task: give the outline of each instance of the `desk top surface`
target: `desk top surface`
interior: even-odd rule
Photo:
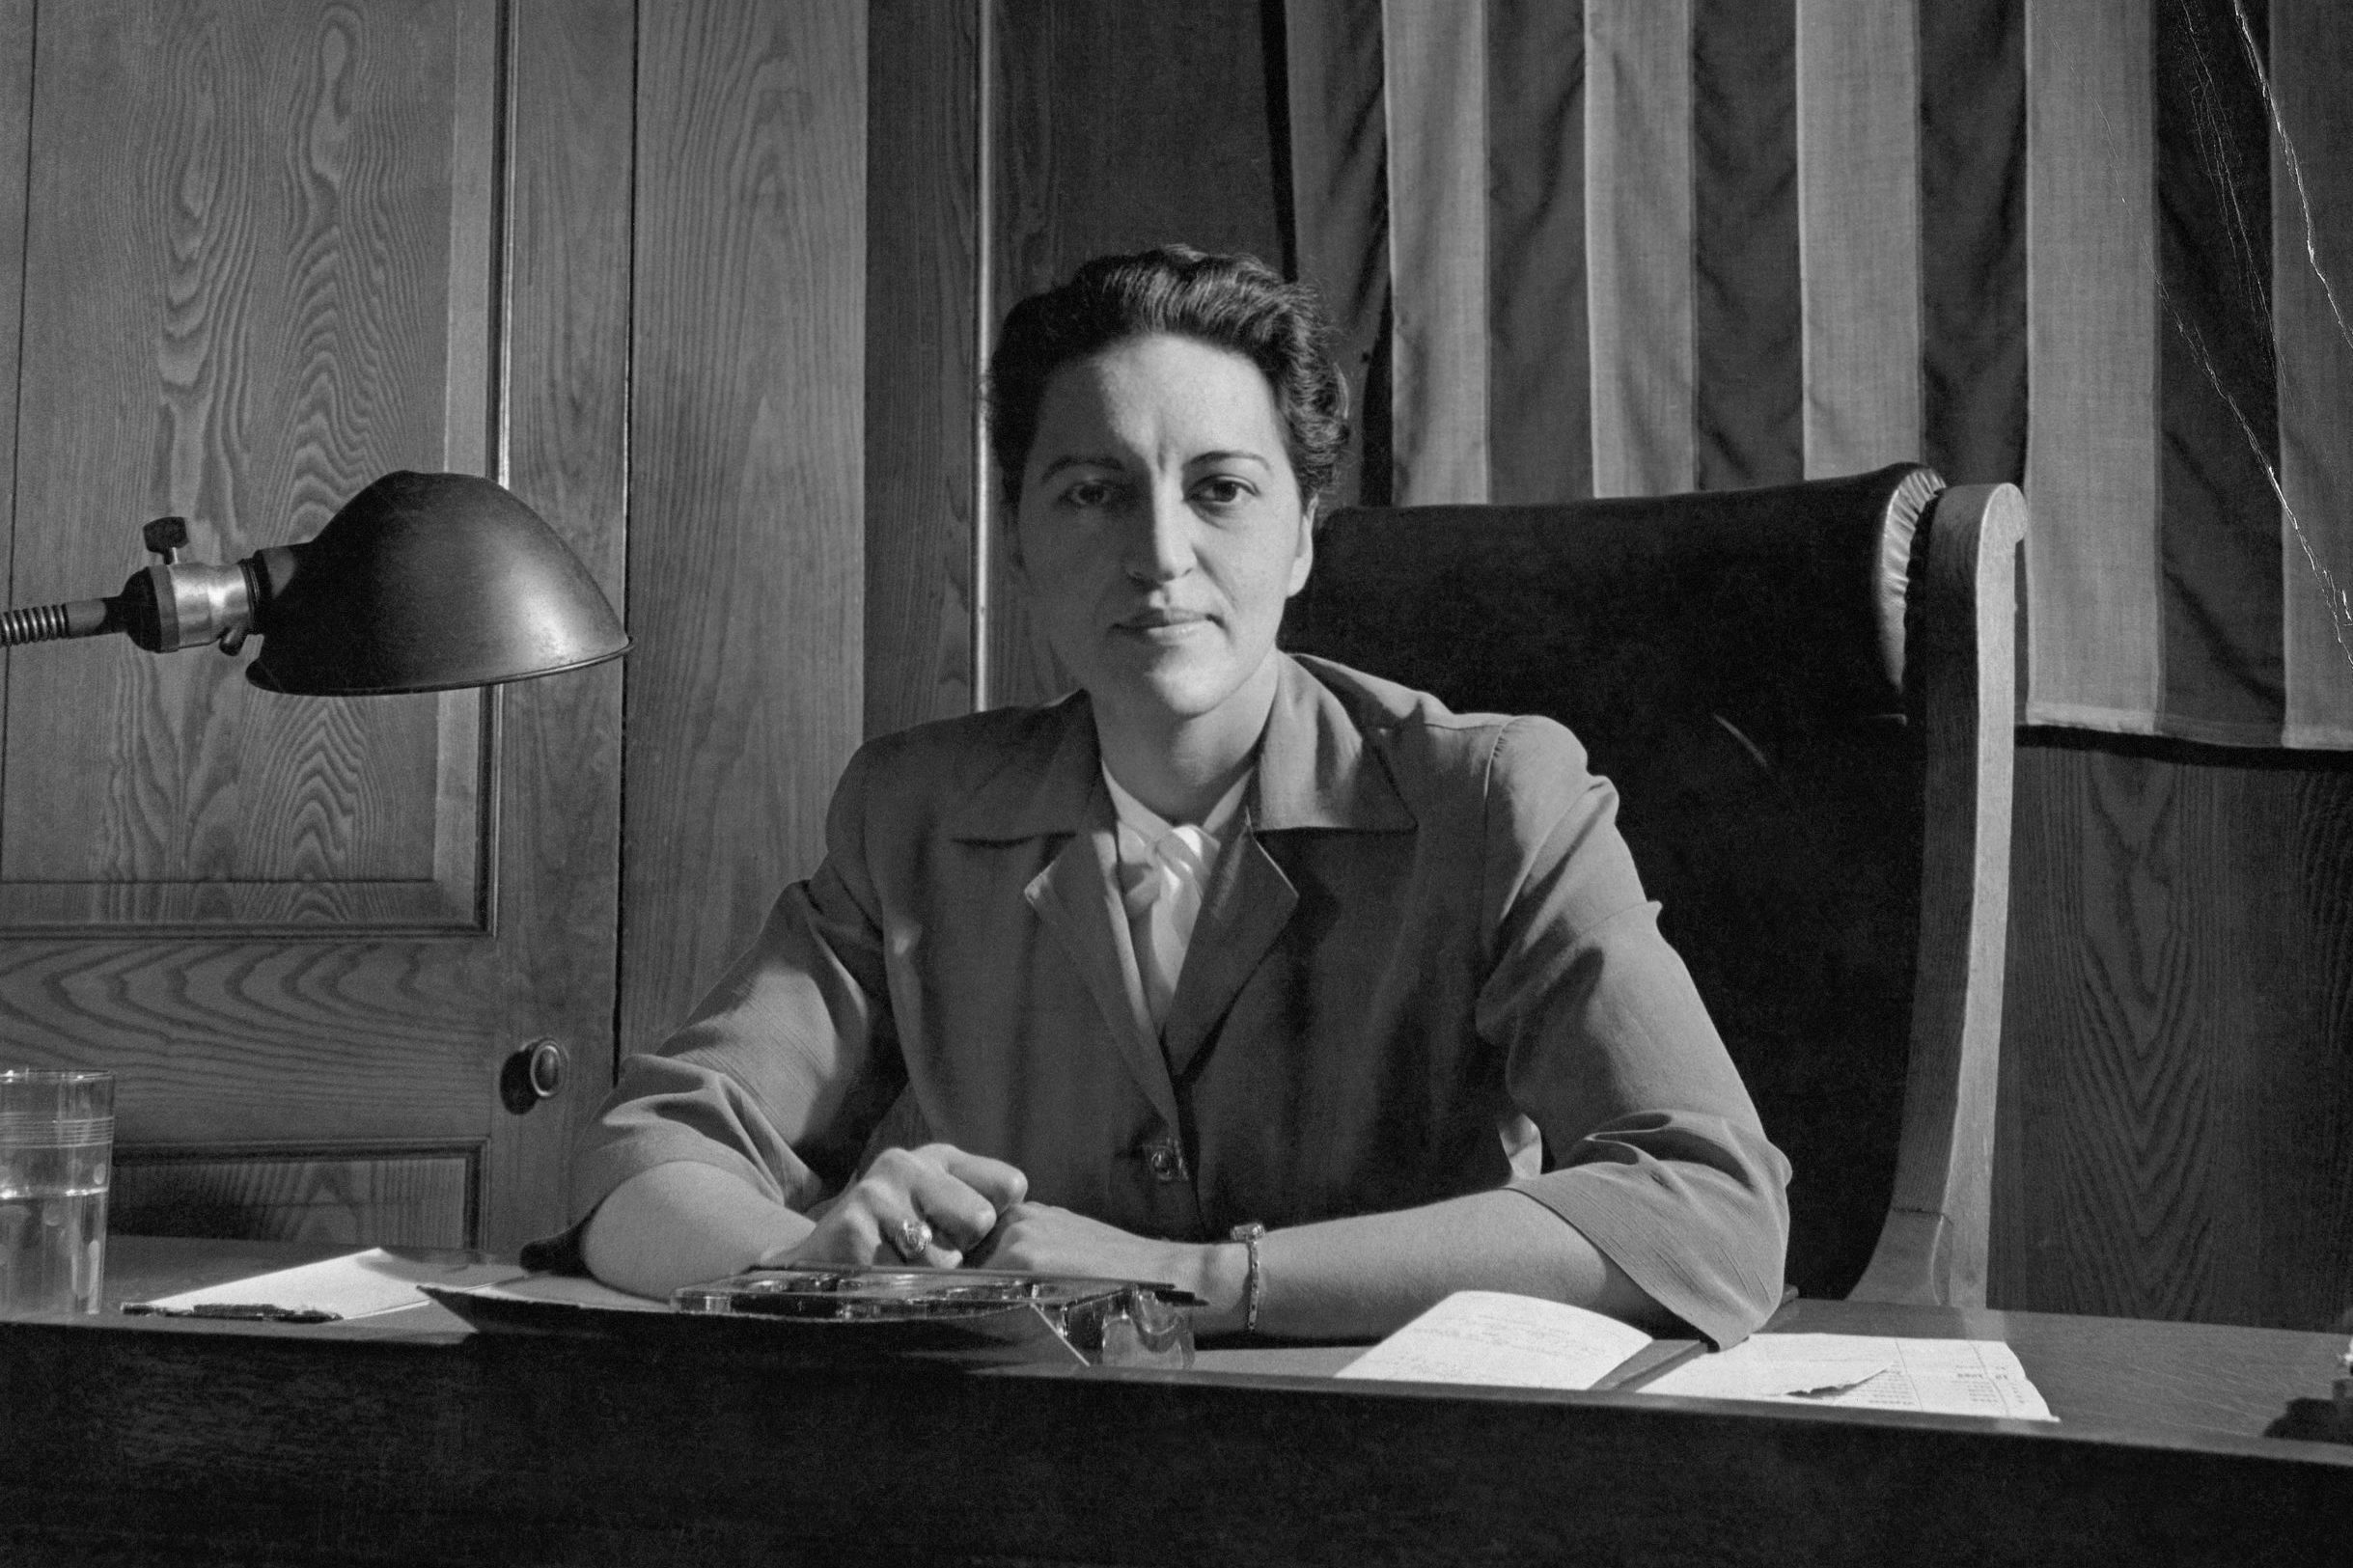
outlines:
[[[2297,1441],[2285,1435],[2308,1426],[2331,1393],[2346,1340],[2332,1334],[2015,1311],[1905,1307],[1800,1298],[1778,1313],[1765,1332],[1804,1332],[2002,1340],[2010,1345],[2068,1435],[2125,1434],[2143,1442],[2239,1444],[2260,1439],[2262,1446],[2353,1466],[2353,1446]],[[157,1320],[111,1317],[122,1301],[150,1299],[350,1252],[349,1246],[116,1236],[110,1243],[105,1321],[135,1326]],[[1203,1349],[1192,1376],[1265,1381],[1326,1378],[1361,1347],[1304,1345]],[[256,1324],[174,1325],[215,1332],[440,1342],[459,1342],[473,1331],[438,1307],[424,1307],[359,1323],[317,1326]],[[1530,1390],[1467,1390],[1463,1393],[1528,1399]]]
[[[2299,1406],[2326,1409],[2342,1341],[2328,1334],[1802,1301],[1775,1320],[1779,1330],[2003,1338],[2061,1418],[2048,1423],[1658,1396],[1342,1382],[1325,1377],[1345,1348],[1218,1349],[1186,1373],[1063,1366],[962,1377],[906,1363],[778,1363],[613,1340],[468,1333],[436,1307],[327,1325],[197,1323],[104,1315],[0,1327],[0,1561],[570,1563],[1093,1563],[1605,1561],[1875,1567],[1886,1562],[2103,1567],[2118,1561],[2341,1564],[2353,1498],[2353,1446],[2275,1435]],[[108,1274],[113,1301],[174,1293],[350,1251],[346,1248],[115,1238]]]

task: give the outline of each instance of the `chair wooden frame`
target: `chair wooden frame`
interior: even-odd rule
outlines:
[[[1929,523],[1919,671],[1925,715],[1925,799],[1919,947],[1904,1101],[1893,1197],[1879,1241],[1849,1299],[1922,1305],[1984,1306],[2007,922],[2015,711],[2015,563],[2027,513],[2015,486],[1979,484],[1947,489],[1937,497]]]

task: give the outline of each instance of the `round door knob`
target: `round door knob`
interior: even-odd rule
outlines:
[[[542,1100],[553,1096],[561,1089],[566,1064],[566,1056],[561,1046],[551,1039],[540,1039],[527,1047],[527,1082],[535,1096]]]
[[[540,1038],[524,1045],[508,1058],[500,1074],[500,1099],[511,1113],[520,1115],[562,1090],[567,1068],[567,1056],[560,1044],[550,1038]]]

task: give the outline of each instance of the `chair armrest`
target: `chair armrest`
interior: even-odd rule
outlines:
[[[1958,486],[1940,495],[1926,530],[1925,608],[1920,647],[1926,769],[1920,933],[1908,1066],[1893,1200],[1870,1263],[1848,1299],[1927,1305],[1983,1306],[2007,912],[2015,712],[2015,559],[2025,527],[2025,501],[2013,485]]]

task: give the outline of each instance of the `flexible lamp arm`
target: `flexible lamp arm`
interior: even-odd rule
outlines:
[[[120,598],[76,600],[51,605],[18,608],[0,613],[0,646],[11,646],[45,641],[95,636],[126,629],[119,618]]]

